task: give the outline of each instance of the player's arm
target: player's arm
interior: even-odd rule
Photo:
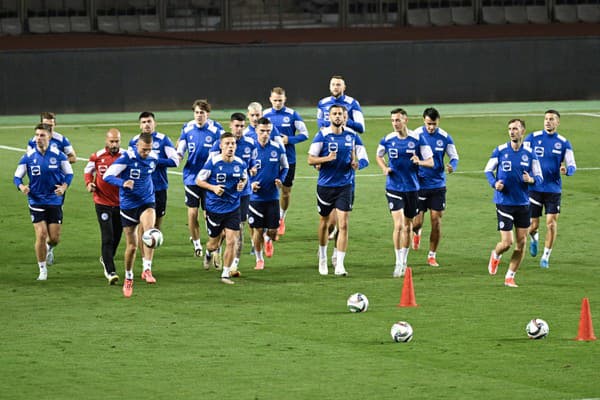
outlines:
[[[502,181],[496,179],[495,171],[496,171],[498,164],[498,157],[497,152],[495,149],[491,157],[488,161],[485,167],[484,171],[489,184],[493,188],[497,190],[502,190],[503,186],[502,182]],[[498,184],[499,182],[502,186],[501,188],[498,188]]]
[[[457,167],[458,167],[459,157],[455,146],[454,143],[449,143],[446,147],[446,153],[450,159],[449,163],[446,165],[446,169],[448,173],[452,173],[452,172],[456,171]]]
[[[14,173],[13,182],[17,189],[22,192],[26,195],[28,194],[30,190],[29,185],[25,185],[23,182],[23,178],[26,174],[27,170],[27,166],[25,162],[25,156],[23,156],[20,161]]]
[[[180,159],[176,150],[173,146],[171,141],[167,139],[164,147],[166,158],[158,158],[158,166],[175,167],[179,166]]]
[[[355,135],[356,137],[355,141],[354,154],[357,163],[358,163],[357,167],[359,170],[365,168],[369,165],[369,161],[367,152],[365,147],[362,141],[359,136],[360,135]]]
[[[300,118],[295,120],[294,125],[297,133],[293,136],[288,136],[288,143],[294,145],[302,142],[308,140],[309,136],[308,130],[303,120]]]
[[[315,166],[320,165],[325,163],[336,159],[337,152],[330,152],[325,156],[319,156],[323,143],[321,142],[313,142],[310,147],[307,161],[309,165]]]
[[[381,169],[384,175],[389,175],[392,171],[392,170],[387,164],[384,157],[386,152],[385,148],[383,145],[379,144],[376,151],[376,162],[377,164]]]
[[[90,157],[84,169],[84,181],[88,192],[94,192],[96,189],[95,179],[96,167],[96,155],[94,152]]]
[[[197,176],[195,181],[197,186],[203,189],[211,191],[220,197],[223,194],[225,189],[223,185],[211,185],[208,181],[211,175],[211,169],[206,167],[213,164],[209,160],[205,166],[199,172]]]
[[[348,127],[359,133],[365,133],[365,122],[363,113],[359,106],[351,111],[351,116],[346,123]]]
[[[118,176],[126,169],[127,165],[118,161],[121,159],[119,159],[112,164],[110,166],[106,171],[103,176],[104,181],[115,186],[122,187],[129,187],[124,185],[126,181]]]
[[[325,114],[319,103],[317,111],[317,125],[319,129],[324,127],[328,126],[328,121],[326,121]]]
[[[541,165],[538,158],[536,157],[534,153],[532,153],[534,157],[532,160],[531,171],[531,175],[533,175],[529,177],[533,178],[533,182],[528,182],[531,184],[535,184],[539,185],[539,184],[543,183],[543,176],[542,172]]]
[[[419,146],[420,158],[416,154],[411,158],[414,164],[422,167],[433,168],[434,164],[433,153],[430,146],[426,143]]]
[[[571,147],[570,148],[570,143],[567,142],[568,146],[565,152],[564,160],[564,164],[561,168],[561,173],[567,176],[569,176],[573,175],[576,171],[576,165],[573,151]]]
[[[179,159],[182,160],[186,151],[187,147],[187,142],[185,133],[184,133],[182,129],[182,133],[176,144],[176,152]]]
[[[289,165],[288,161],[287,156],[284,149],[280,155],[280,166],[279,173],[277,178],[280,182],[280,183],[284,182],[289,170]]]

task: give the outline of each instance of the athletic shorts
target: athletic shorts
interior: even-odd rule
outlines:
[[[417,215],[419,211],[418,206],[418,191],[404,192],[400,192],[386,189],[386,196],[388,201],[388,205],[391,211],[397,211],[403,209],[403,213],[405,217],[409,218],[413,218]]]
[[[224,229],[228,229],[236,231],[240,231],[240,215],[239,208],[235,210],[227,213],[212,213],[208,211],[206,213],[206,220],[207,232],[210,237],[218,237],[222,233]]]
[[[318,211],[321,216],[328,216],[334,208],[343,211],[352,211],[353,195],[353,186],[350,184],[340,187],[326,187],[317,185],[317,207]]]
[[[296,165],[295,163],[293,164],[289,164],[289,168],[285,179],[282,183],[282,185],[288,187],[292,187],[295,176]]]
[[[155,203],[148,203],[139,207],[125,210],[123,209],[120,210],[121,221],[123,227],[135,226],[139,224],[141,215],[145,210],[150,208],[155,209]]]
[[[156,213],[156,217],[162,217],[166,214],[167,198],[167,190],[161,190],[155,192],[155,200],[156,208],[155,206]]]
[[[63,214],[62,206],[52,205],[29,205],[30,212],[32,223],[36,223],[44,221],[48,224],[62,224]]]
[[[546,214],[560,214],[561,197],[561,193],[540,192],[534,191],[529,191],[529,198],[532,218],[539,218],[542,214],[542,209],[545,208]]]
[[[206,193],[205,189],[203,189],[196,185],[185,185],[185,203],[187,207],[193,208],[197,208],[201,207],[205,211],[205,199]]]
[[[498,224],[498,231],[511,231],[513,227],[520,228],[528,228],[530,225],[530,210],[529,205],[519,206],[512,206],[498,205],[497,203],[496,207]]]
[[[279,227],[280,213],[278,200],[273,200],[269,201],[254,201],[250,202],[248,220],[250,227],[255,228],[277,229]]]
[[[249,211],[250,195],[245,195],[240,197],[240,206],[239,210],[240,214],[240,218],[241,222],[245,222],[248,218]]]
[[[426,189],[421,189],[418,193],[418,207],[419,211],[425,212],[430,209],[436,211],[444,211],[446,207],[446,188]]]

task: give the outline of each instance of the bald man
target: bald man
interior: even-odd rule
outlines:
[[[100,262],[103,267],[105,277],[110,285],[116,284],[119,280],[114,263],[114,257],[122,235],[119,201],[119,188],[104,181],[103,176],[108,168],[124,151],[120,147],[121,135],[119,129],[111,128],[105,134],[105,147],[92,154],[84,170],[84,177],[87,191],[93,194],[93,199],[101,232],[101,253]]]

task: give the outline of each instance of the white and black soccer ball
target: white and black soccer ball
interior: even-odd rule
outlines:
[[[390,332],[392,339],[396,342],[408,342],[412,340],[413,336],[413,329],[411,325],[407,322],[403,321],[398,321],[392,325]]]
[[[152,248],[156,248],[160,247],[163,243],[163,236],[160,230],[155,228],[151,228],[143,233],[142,237],[142,241],[147,247]]]
[[[526,326],[526,333],[530,339],[541,339],[546,337],[549,333],[549,327],[548,323],[544,320],[537,318],[533,318]]]
[[[348,298],[347,303],[348,310],[355,313],[363,312],[367,311],[369,304],[369,300],[364,294],[360,293],[354,293]]]

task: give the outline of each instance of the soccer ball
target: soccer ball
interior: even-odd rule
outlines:
[[[152,248],[157,248],[163,244],[163,236],[160,230],[155,228],[151,228],[143,233],[142,237],[142,241],[147,247]]]
[[[368,298],[364,294],[358,293],[354,293],[348,298],[347,303],[348,310],[355,313],[363,312],[367,311],[369,304]]]
[[[413,329],[411,325],[407,322],[403,321],[398,321],[392,325],[390,333],[392,337],[395,342],[408,342],[412,340],[413,336]]]
[[[527,336],[531,339],[540,339],[544,338],[548,335],[549,331],[549,326],[547,322],[539,318],[535,318],[528,322],[526,329]]]

